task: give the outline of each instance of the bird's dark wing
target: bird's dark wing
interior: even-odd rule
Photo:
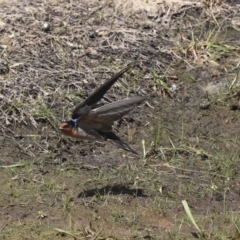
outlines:
[[[124,73],[130,69],[132,65],[128,65],[128,66],[112,77],[97,89],[83,102],[78,105],[77,105],[72,114],[72,119],[77,119],[79,118],[90,111],[94,106],[104,95],[110,88]]]
[[[105,132],[98,130],[97,129],[97,133],[100,135],[105,139],[112,142],[113,143],[123,149],[136,155],[138,155],[138,153],[132,149],[129,145],[125,143],[117,136],[112,132]]]
[[[112,130],[112,126],[114,122],[120,119],[125,115],[131,111],[135,106],[139,104],[145,100],[145,98],[141,96],[134,96],[136,97],[128,98],[108,104],[92,110],[89,113],[78,119],[78,125],[79,127],[92,128],[103,131],[110,131]]]

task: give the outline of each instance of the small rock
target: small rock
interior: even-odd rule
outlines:
[[[209,109],[210,105],[210,102],[207,100],[206,100],[201,103],[200,104],[199,108],[200,106],[200,109],[205,110]]]
[[[42,30],[45,32],[49,32],[51,30],[50,25],[49,23],[45,22],[42,26]]]

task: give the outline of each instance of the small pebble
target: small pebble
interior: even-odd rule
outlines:
[[[200,106],[200,109],[205,110],[209,109],[210,105],[210,102],[206,100],[201,103],[200,104],[199,108]]]
[[[45,22],[42,27],[42,30],[46,32],[49,32],[50,31],[50,27],[49,23]]]

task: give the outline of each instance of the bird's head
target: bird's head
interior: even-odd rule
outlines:
[[[73,120],[71,120],[69,121],[62,122],[59,124],[59,128],[61,132],[65,135],[73,137],[76,137],[77,129],[77,121]]]

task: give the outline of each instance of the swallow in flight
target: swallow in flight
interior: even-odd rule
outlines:
[[[83,102],[76,106],[72,114],[72,119],[68,121],[63,122],[59,124],[59,128],[63,134],[74,138],[86,140],[106,141],[104,140],[110,141],[116,145],[127,151],[132,153],[138,155],[130,146],[122,141],[112,130],[114,122],[119,120],[125,115],[131,111],[135,106],[139,104],[145,100],[145,98],[141,96],[137,96],[113,102],[99,107],[98,103],[104,95],[111,87],[125,72],[129,70],[131,66],[129,64],[128,66],[105,82],[105,83],[98,88]]]

